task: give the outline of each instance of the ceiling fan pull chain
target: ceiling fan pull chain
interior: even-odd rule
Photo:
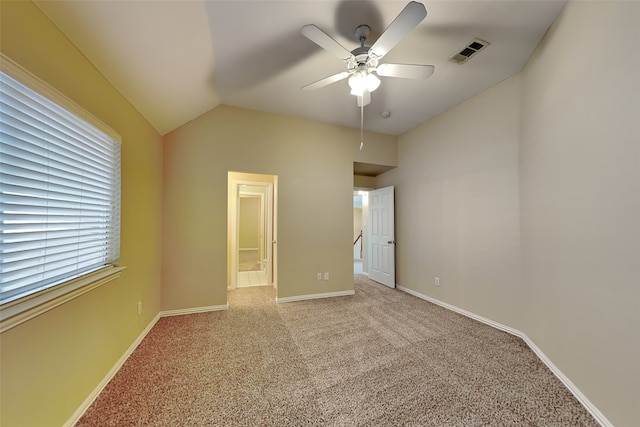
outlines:
[[[364,145],[363,138],[363,112],[364,106],[365,105],[361,104],[361,122],[360,120],[361,127],[360,125],[361,131],[361,138],[359,150],[362,152],[363,150]]]

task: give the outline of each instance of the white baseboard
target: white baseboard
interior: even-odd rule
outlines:
[[[283,303],[300,301],[307,300],[345,296],[355,295],[355,290],[350,290],[348,291],[341,291],[325,293],[311,294],[280,298],[276,298],[276,303]]]
[[[520,331],[476,314],[436,299],[400,285],[396,284],[398,289],[422,299],[426,300],[435,304],[473,319],[503,331],[522,338],[524,334]]]
[[[160,313],[154,317],[154,318],[140,334],[113,366],[98,385],[94,389],[87,397],[67,421],[63,426],[66,427],[71,427],[78,421],[99,395],[110,381],[124,364],[129,357],[150,331],[155,325],[160,318]]]
[[[564,375],[542,351],[526,334],[518,330],[478,315],[463,309],[436,299],[400,285],[396,284],[396,287],[400,290],[470,318],[523,339],[530,348],[538,357],[568,389],[596,420],[602,427],[614,427],[612,423],[597,409],[575,385]]]
[[[228,304],[223,304],[225,305],[207,306],[185,309],[169,310],[160,312],[160,317],[167,317],[180,315],[200,313],[206,312],[226,310],[228,309]]]

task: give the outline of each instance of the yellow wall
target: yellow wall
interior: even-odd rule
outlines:
[[[107,124],[122,136],[122,202],[121,263],[127,268],[119,278],[0,335],[1,369],[1,407],[0,424],[4,427],[55,426],[64,424],[158,313],[160,306],[161,192],[162,162],[161,138],[145,120],[31,2],[1,1],[0,6],[0,50],[10,58],[60,91]],[[138,318],[136,308],[137,301],[143,301],[143,313]]]
[[[165,136],[164,145],[164,191],[162,301],[163,310],[227,304],[227,171],[278,175],[278,297],[288,297],[353,289],[352,240],[352,217],[353,161],[396,165],[396,137],[371,133],[365,135],[366,149],[359,152],[359,130],[226,106],[220,106]],[[317,282],[316,272],[330,272],[331,280]]]

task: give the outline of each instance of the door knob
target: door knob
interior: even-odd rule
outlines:
[[[395,240],[391,240],[386,242],[389,244],[395,244],[396,243]]]

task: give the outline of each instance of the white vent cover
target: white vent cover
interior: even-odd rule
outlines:
[[[484,40],[476,38],[461,50],[453,55],[450,59],[450,61],[460,64],[462,64],[466,62],[472,57],[490,45],[490,43]]]

